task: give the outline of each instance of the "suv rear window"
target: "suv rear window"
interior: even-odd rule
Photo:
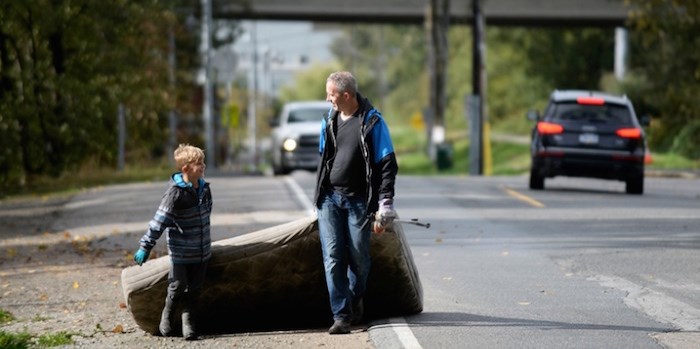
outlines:
[[[573,102],[564,102],[552,103],[548,109],[545,118],[554,121],[558,120],[577,121],[582,121],[591,123],[606,124],[631,124],[631,115],[630,111],[626,106],[617,104],[591,105],[584,105]]]
[[[321,122],[323,115],[329,110],[325,108],[308,108],[306,109],[296,109],[290,112],[288,120],[289,123],[304,122],[312,122],[316,121]]]

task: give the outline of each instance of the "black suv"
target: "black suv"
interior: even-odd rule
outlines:
[[[537,121],[532,131],[531,152],[532,159],[529,186],[532,189],[544,189],[544,179],[559,176],[586,177],[626,181],[626,192],[630,194],[642,194],[644,190],[644,167],[647,154],[645,135],[641,126],[649,123],[648,118],[643,118],[641,125],[637,118],[633,106],[626,96],[620,97],[594,91],[568,90],[558,90],[553,92],[543,115],[535,111],[528,112],[528,119]]]

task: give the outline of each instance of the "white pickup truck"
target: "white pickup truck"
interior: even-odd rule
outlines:
[[[320,160],[319,149],[319,141],[322,118],[331,110],[331,103],[324,101],[305,101],[303,102],[292,102],[285,104],[279,116],[271,122],[272,130],[271,140],[272,144],[272,164],[274,175],[280,175],[287,174],[296,169],[316,170]]]

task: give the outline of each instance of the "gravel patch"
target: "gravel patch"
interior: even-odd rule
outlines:
[[[0,202],[0,309],[13,314],[14,320],[0,326],[0,331],[14,333],[27,332],[35,336],[65,332],[72,334],[74,344],[63,347],[74,348],[209,348],[213,347],[232,348],[373,348],[366,327],[355,327],[350,335],[327,335],[327,328],[287,331],[235,333],[201,337],[199,341],[186,342],[181,338],[167,338],[152,336],[138,328],[125,305],[120,282],[122,268],[133,264],[132,254],[146,226],[145,222],[137,224],[125,218],[125,227],[81,224],[101,215],[115,214],[113,209],[103,212],[95,205],[89,204],[101,193],[97,190],[70,196],[52,198],[42,197]],[[155,203],[147,202],[142,207],[134,207],[144,217],[151,216]],[[155,257],[165,255],[165,243],[161,240],[150,256]],[[162,185],[155,184],[154,192],[162,192]],[[161,196],[155,195],[153,200],[158,200]]]

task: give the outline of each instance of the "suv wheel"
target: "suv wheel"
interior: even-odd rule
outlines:
[[[535,168],[533,166],[530,173],[529,188],[535,190],[540,190],[544,189],[544,181],[545,181],[544,177],[538,174],[539,171]]]
[[[626,193],[631,194],[643,194],[644,188],[644,175],[642,174],[640,175],[636,175],[635,177],[626,180]]]
[[[273,174],[277,176],[278,175],[286,175],[290,173],[291,171],[290,169],[277,167],[273,167]]]
[[[274,164],[273,162],[273,174],[276,176],[281,175],[285,175],[290,173],[291,171],[290,169],[285,167],[281,164]]]

